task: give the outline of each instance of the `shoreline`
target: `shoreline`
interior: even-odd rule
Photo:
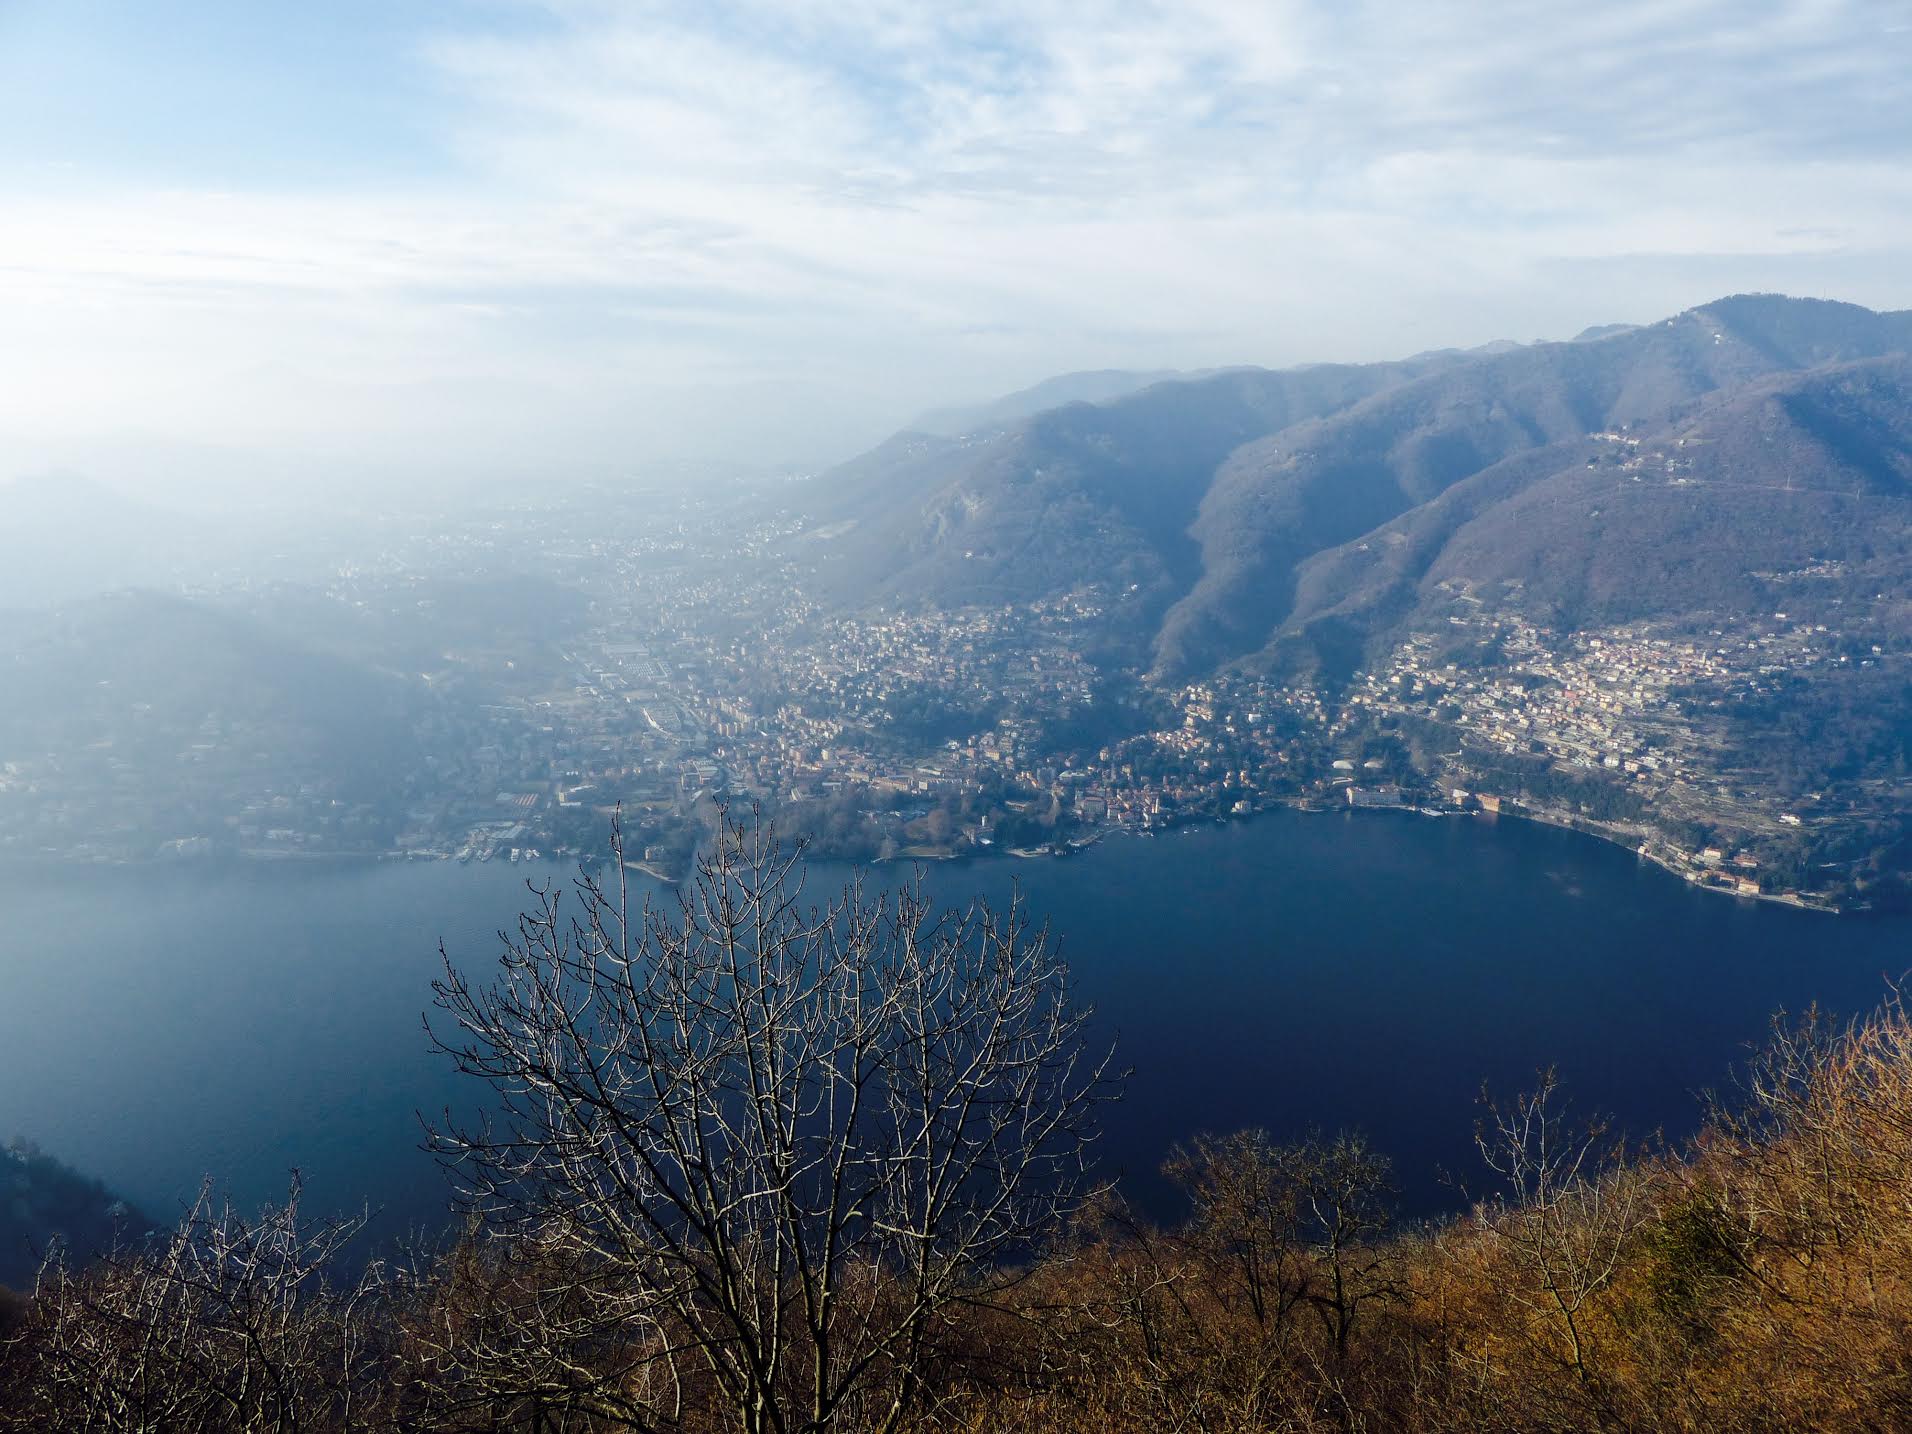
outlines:
[[[1149,828],[1101,824],[1067,840],[1066,851],[1051,847],[926,850],[906,850],[888,858],[821,855],[814,860],[872,867],[905,863],[1062,859],[1079,854],[1111,836],[1149,837],[1196,830],[1204,826],[1229,826],[1274,809],[1316,814],[1368,812],[1497,820],[1504,817],[1580,834],[1626,850],[1698,890],[1746,901],[1757,901],[1833,916],[1873,914],[1869,904],[1844,905],[1791,892],[1746,893],[1704,880],[1698,872],[1651,849],[1651,837],[1641,840],[1638,833],[1611,830],[1595,820],[1512,803],[1495,812],[1442,808],[1434,810],[1412,804],[1358,807],[1310,796],[1272,797],[1251,811],[1203,814]],[[241,850],[190,856],[103,856],[39,854],[10,861],[0,858],[0,869],[30,876],[83,868],[141,870],[294,870],[306,868],[420,863],[464,866],[476,864],[442,852],[262,852]],[[684,880],[646,861],[626,859],[625,866],[670,887]],[[542,855],[524,866],[575,866],[589,858]]]
[[[1066,854],[1039,848],[956,851],[934,854],[901,853],[885,860],[869,859],[867,866],[928,861],[984,861],[994,858],[1030,860],[1071,856],[1110,837],[1151,838],[1176,832],[1188,833],[1206,826],[1229,826],[1274,809],[1313,814],[1364,813],[1463,818],[1491,823],[1505,817],[1582,835],[1634,854],[1696,890],[1744,901],[1757,901],[1830,916],[1874,914],[1870,906],[1843,906],[1790,893],[1744,893],[1704,881],[1697,874],[1655,852],[1633,834],[1610,831],[1590,819],[1569,817],[1537,808],[1510,805],[1499,811],[1448,809],[1432,810],[1411,804],[1359,807],[1307,797],[1273,798],[1264,806],[1247,812],[1207,815],[1147,828],[1103,826],[1092,829],[1088,837],[1072,840]],[[825,856],[821,860],[842,862],[847,859]]]
[[[1812,899],[1793,892],[1743,892],[1705,881],[1691,868],[1675,862],[1651,849],[1650,839],[1634,844],[1632,836],[1604,830],[1591,820],[1562,817],[1539,809],[1523,807],[1512,811],[1503,810],[1499,815],[1579,833],[1628,851],[1699,890],[1740,900],[1769,902],[1799,910],[1834,916],[1867,913],[1871,907],[1849,907]]]

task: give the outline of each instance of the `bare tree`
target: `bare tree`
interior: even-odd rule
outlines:
[[[1210,1296],[1243,1301],[1259,1327],[1278,1334],[1294,1310],[1307,1307],[1316,1313],[1337,1357],[1344,1357],[1362,1305],[1399,1294],[1386,1249],[1392,1192],[1390,1164],[1357,1133],[1339,1133],[1330,1141],[1313,1135],[1298,1144],[1275,1146],[1262,1130],[1246,1130],[1222,1139],[1198,1136],[1191,1151],[1177,1148],[1163,1169],[1189,1196],[1192,1211],[1181,1241],[1209,1273]]]
[[[1400,1297],[1402,1290],[1395,1273],[1396,1257],[1385,1241],[1391,1226],[1392,1173],[1390,1163],[1359,1134],[1343,1132],[1325,1143],[1316,1137],[1290,1150],[1288,1158],[1303,1232],[1309,1239],[1320,1271],[1307,1297],[1329,1338],[1337,1361],[1347,1357],[1352,1334],[1364,1306]]]
[[[1514,1292],[1514,1297],[1551,1321],[1562,1336],[1564,1360],[1584,1387],[1595,1382],[1590,1360],[1588,1321],[1593,1303],[1615,1280],[1626,1245],[1642,1220],[1639,1182],[1624,1169],[1622,1150],[1598,1121],[1579,1130],[1569,1126],[1557,1105],[1558,1076],[1552,1068],[1543,1072],[1536,1088],[1504,1106],[1482,1095],[1489,1114],[1477,1127],[1476,1138],[1483,1161],[1505,1184],[1505,1197],[1489,1227],[1534,1285]]]
[[[1115,1092],[1108,1056],[1091,1053],[1062,961],[1020,908],[934,913],[919,884],[872,900],[857,881],[819,907],[803,902],[800,848],[781,847],[765,823],[726,818],[674,910],[633,905],[617,836],[610,873],[577,880],[575,918],[549,886],[506,941],[494,980],[476,986],[447,959],[435,1002],[458,1029],[434,1037],[461,1069],[490,1083],[499,1109],[473,1124],[447,1118],[430,1140],[489,1230],[530,1242],[507,1283],[519,1305],[508,1349],[473,1350],[448,1324],[442,1363],[477,1386],[503,1390],[523,1378],[566,1407],[643,1429],[678,1427],[702,1394],[712,1394],[749,1431],[829,1431],[856,1422],[894,1430],[923,1397],[922,1375],[951,1302],[986,1299],[1015,1276],[1007,1264],[1052,1231],[1087,1191],[1095,1109]]]
[[[1265,1130],[1246,1130],[1221,1138],[1197,1136],[1189,1149],[1176,1146],[1162,1169],[1187,1197],[1191,1209],[1181,1240],[1205,1274],[1209,1293],[1226,1304],[1243,1303],[1259,1329],[1280,1331],[1291,1313],[1305,1300],[1311,1271],[1301,1236],[1297,1191],[1283,1175],[1283,1152],[1272,1145]]]
[[[171,1235],[149,1245],[112,1251],[81,1270],[71,1270],[57,1247],[49,1254],[19,1332],[24,1406],[33,1427],[122,1431],[218,1430],[291,1431],[366,1425],[355,1402],[375,1383],[376,1341],[364,1308],[377,1292],[377,1267],[340,1292],[326,1284],[335,1255],[363,1228],[363,1219],[303,1222],[299,1213],[299,1182],[295,1173],[288,1201],[248,1221],[205,1188]]]

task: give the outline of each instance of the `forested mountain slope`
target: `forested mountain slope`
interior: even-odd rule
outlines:
[[[1262,657],[1308,662],[1342,652],[1404,620],[1423,619],[1455,593],[1518,595],[1535,618],[1564,629],[1656,618],[1782,609],[1823,622],[1838,608],[1901,592],[1912,556],[1912,361],[1897,356],[1765,379],[1694,408],[1673,422],[1616,435],[1552,444],[1491,465],[1358,539],[1312,555],[1298,567],[1293,608]],[[1873,614],[1890,628],[1905,628],[1905,614],[1891,607]]]
[[[943,607],[1033,599],[1095,585],[1113,595],[1111,637],[1128,662],[1166,677],[1195,675],[1232,662],[1320,661],[1323,642],[1345,666],[1348,642],[1411,608],[1419,583],[1525,582],[1567,621],[1753,599],[1750,570],[1804,565],[1826,543],[1877,576],[1901,560],[1905,384],[1912,315],[1778,296],[1737,296],[1649,325],[1567,343],[1430,354],[1404,363],[1235,372],[1154,386],[1096,407],[1071,404],[968,439],[907,434],[817,480],[804,501],[813,524],[796,550],[834,602]],[[1639,439],[1679,450],[1650,476],[1626,468]],[[1863,556],[1854,545],[1862,531],[1878,535]]]
[[[805,502],[817,525],[796,552],[816,566],[822,590],[849,604],[891,601],[948,605],[1033,598],[1094,582],[1136,588],[1135,619],[1151,623],[1201,576],[1200,551],[1190,528],[1222,462],[1241,445],[1304,420],[1341,411],[1378,392],[1464,360],[1439,356],[1400,364],[1317,367],[1284,372],[1236,371],[1186,383],[1160,384],[1108,405],[1073,404],[1034,416],[997,433],[954,440],[907,432],[818,480]]]

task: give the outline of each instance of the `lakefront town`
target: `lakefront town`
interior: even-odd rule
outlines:
[[[1899,783],[1774,764],[1755,720],[1799,682],[1881,674],[1905,658],[1866,639],[1863,619],[1839,628],[1776,611],[1679,632],[1637,626],[1560,633],[1524,614],[1518,593],[1453,592],[1445,615],[1338,684],[1232,670],[1195,683],[1158,682],[1100,660],[1125,594],[1093,587],[1035,602],[849,615],[807,597],[789,522],[758,523],[714,553],[696,512],[579,536],[572,524],[521,513],[453,536],[400,534],[381,558],[327,574],[321,600],[341,611],[430,621],[448,574],[484,569],[505,544],[563,572],[583,595],[529,638],[446,641],[419,681],[430,698],[407,710],[417,760],[383,792],[348,791],[321,763],[242,764],[232,755],[272,745],[244,710],[204,712],[188,729],[155,733],[150,709],[88,747],[84,762],[14,753],[0,767],[0,855],[119,861],[229,854],[278,860],[350,855],[452,860],[569,859],[601,851],[611,815],[620,817],[627,857],[666,878],[681,875],[720,803],[759,806],[823,857],[868,860],[1066,854],[1109,833],[1155,834],[1280,806],[1524,817],[1573,827],[1619,843],[1708,889],[1829,909],[1862,904],[1857,877],[1902,794]],[[248,582],[223,595],[241,608],[285,606],[278,589]],[[155,777],[153,743],[172,754]]]

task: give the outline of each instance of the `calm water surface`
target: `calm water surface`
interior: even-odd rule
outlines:
[[[1865,1010],[1912,964],[1912,922],[1829,917],[1701,893],[1608,844],[1526,823],[1285,812],[1153,839],[1116,838],[1066,860],[937,865],[928,874],[933,891],[952,903],[979,891],[1002,901],[1018,881],[1036,913],[1052,918],[1084,992],[1136,1074],[1108,1121],[1106,1156],[1152,1204],[1161,1196],[1152,1173],[1171,1143],[1200,1130],[1358,1126],[1394,1157],[1412,1210],[1454,1202],[1442,1170],[1472,1179],[1471,1129],[1481,1082],[1509,1089],[1556,1063],[1577,1107],[1611,1113],[1630,1131],[1690,1132],[1699,1089],[1720,1084],[1778,1006]],[[0,875],[0,1133],[27,1135],[164,1218],[211,1172],[248,1204],[283,1192],[286,1170],[301,1167],[313,1206],[381,1205],[387,1228],[436,1218],[444,1185],[419,1146],[417,1116],[471,1096],[426,1048],[421,1027],[441,938],[462,966],[484,966],[525,900],[526,868],[494,863],[285,868],[92,870]],[[844,870],[819,866],[811,883],[841,884]]]

